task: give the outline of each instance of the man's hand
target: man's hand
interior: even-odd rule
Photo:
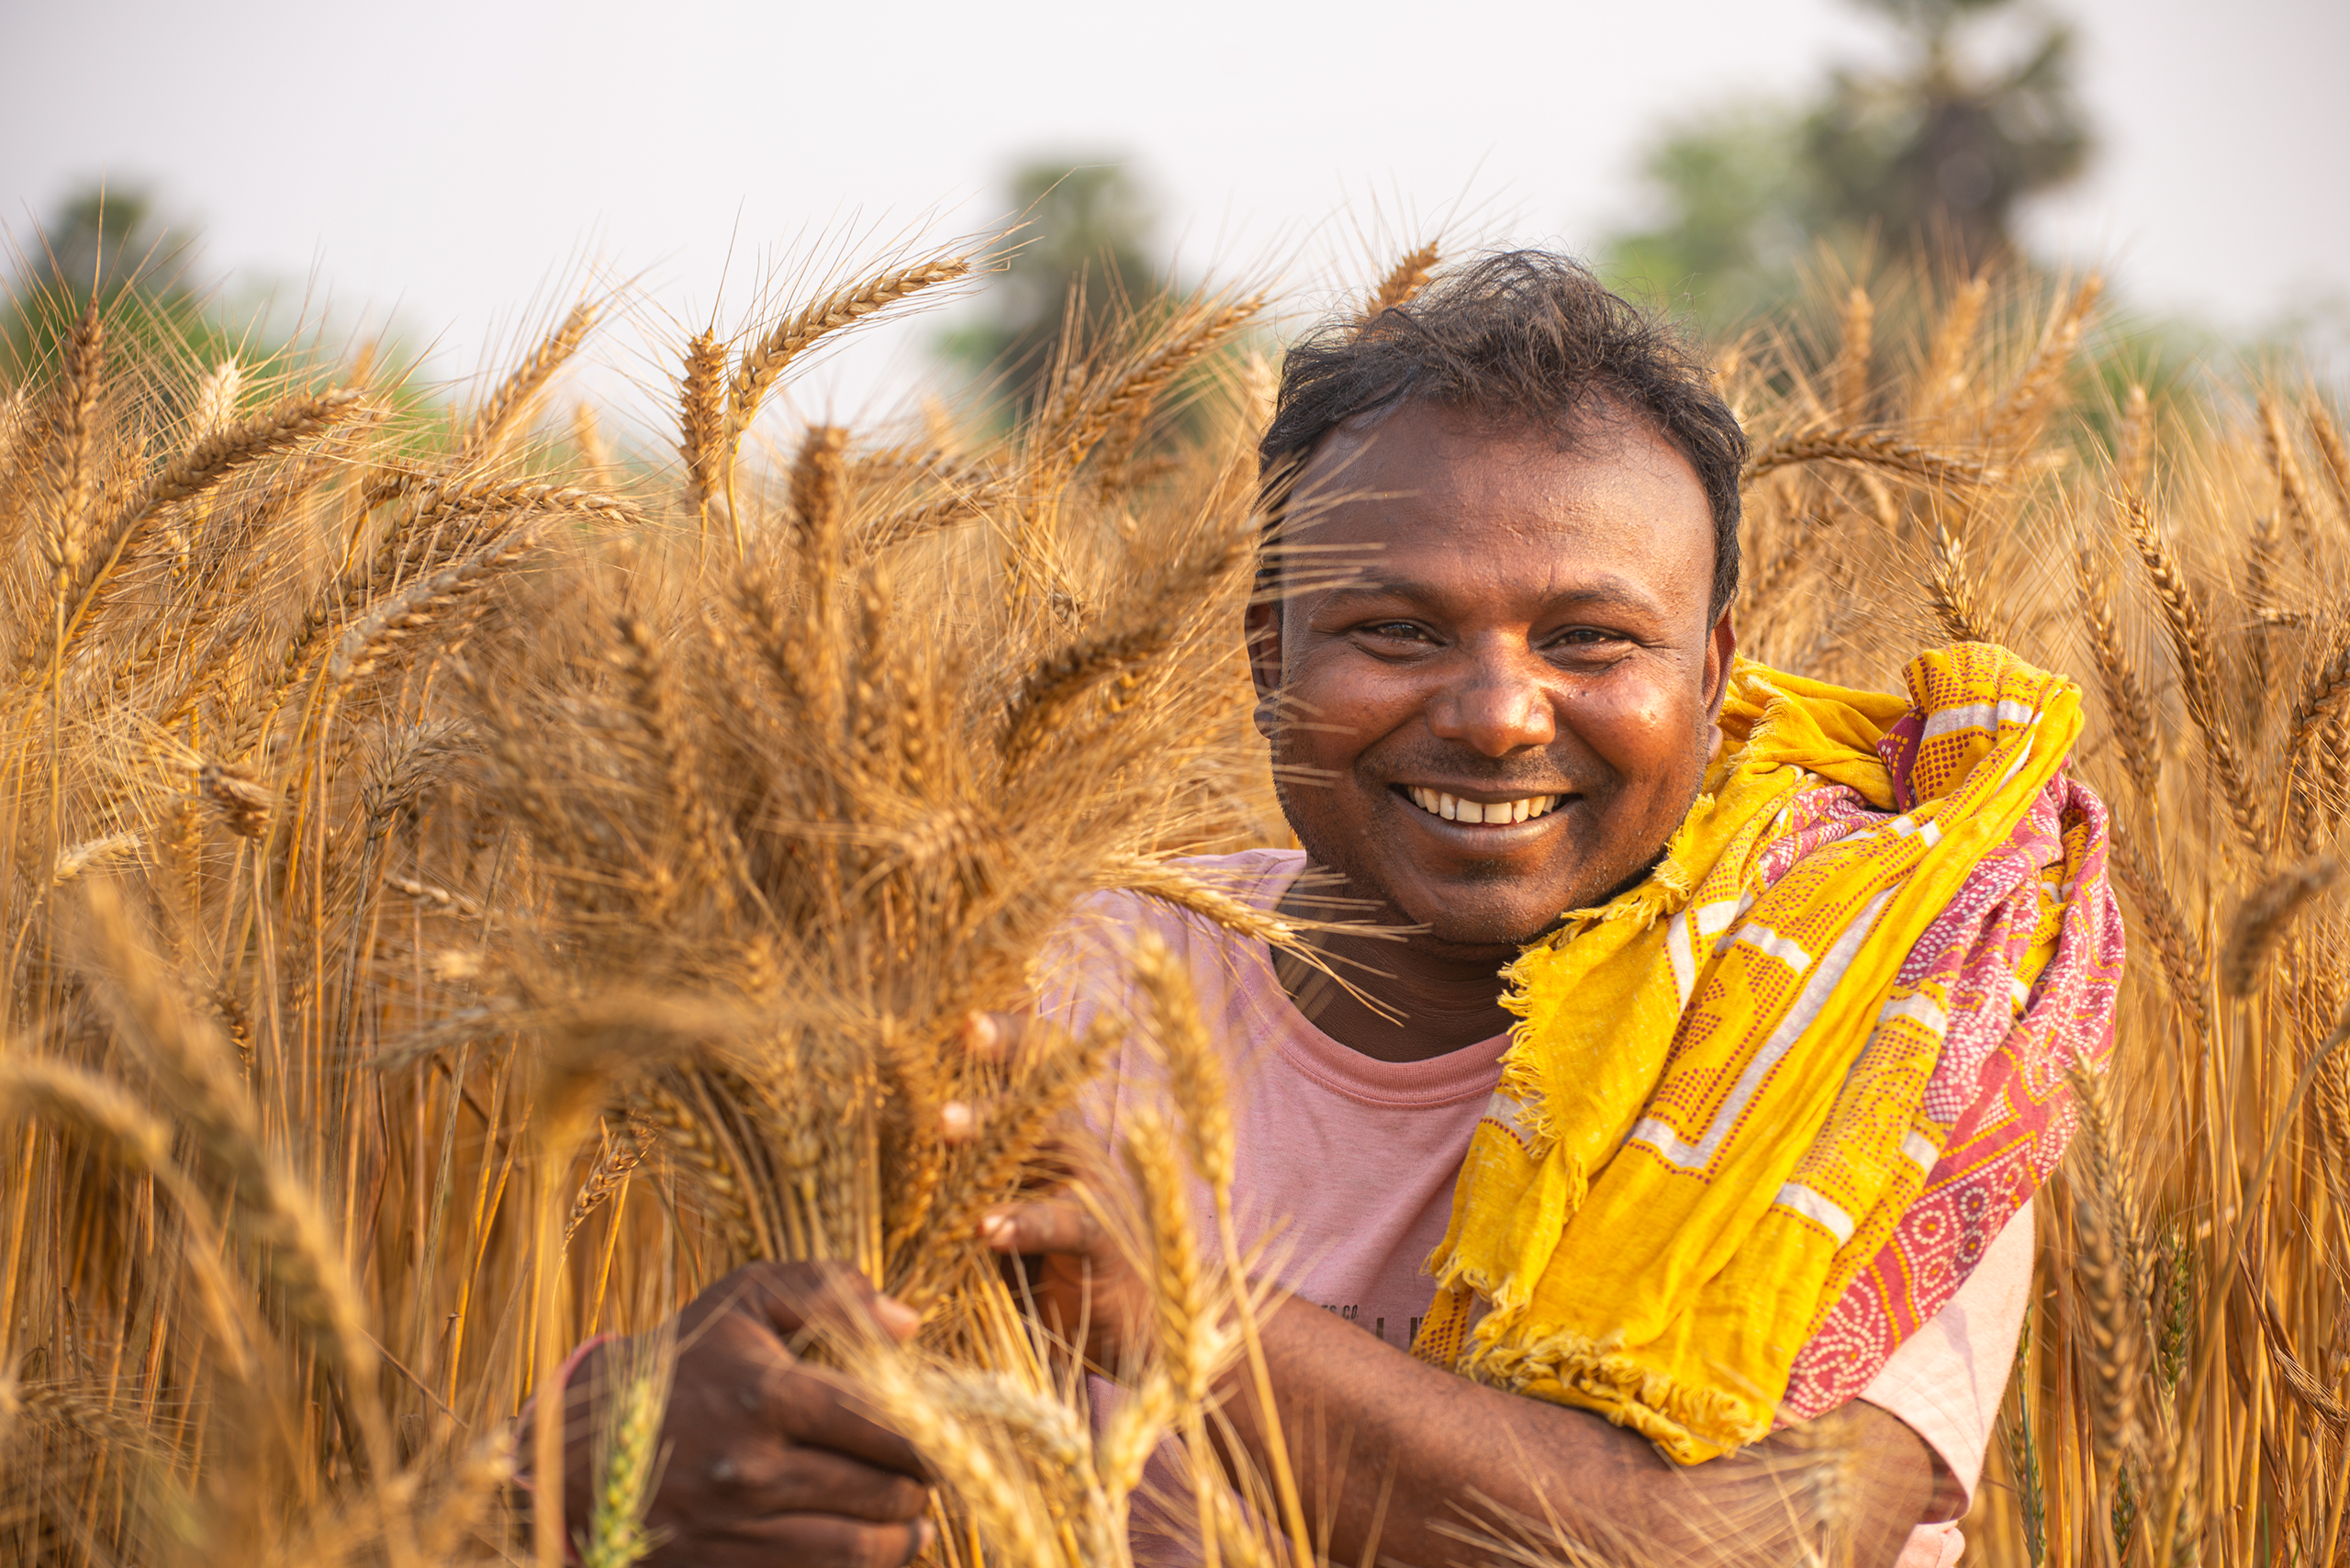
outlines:
[[[1147,1330],[1153,1305],[1125,1251],[1103,1226],[1079,1186],[1091,1175],[1076,1151],[1082,1139],[1051,1144],[1045,1163],[1062,1178],[1036,1190],[1033,1198],[992,1211],[981,1220],[980,1238],[992,1249],[1021,1261],[1027,1290],[1043,1327],[1080,1352],[1094,1369],[1113,1375]],[[1031,1015],[1000,1013],[974,1014],[962,1032],[966,1047],[979,1058],[1015,1064],[1046,1027]],[[945,1107],[944,1130],[950,1140],[972,1135],[988,1109],[957,1103]]]
[[[990,1248],[1023,1260],[1028,1291],[1042,1326],[1080,1352],[1091,1369],[1114,1377],[1132,1350],[1146,1343],[1153,1309],[1147,1283],[1138,1277],[1125,1253],[1080,1197],[1058,1195],[992,1211],[981,1223],[981,1238]]]
[[[658,1544],[645,1562],[655,1566],[899,1568],[928,1545],[932,1533],[923,1465],[908,1442],[861,1414],[850,1378],[803,1363],[790,1349],[810,1328],[827,1326],[905,1338],[918,1325],[912,1310],[876,1293],[857,1271],[839,1264],[760,1262],[740,1269],[703,1292],[676,1320],[677,1359],[662,1436],[658,1490],[643,1521]],[[617,1344],[592,1350],[570,1380],[565,1462],[565,1532],[576,1537],[592,1515],[596,1418],[614,1394]]]

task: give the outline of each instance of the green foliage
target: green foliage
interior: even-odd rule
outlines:
[[[142,191],[92,187],[69,197],[37,234],[0,304],[0,338],[11,366],[18,375],[48,360],[73,322],[90,306],[94,295],[106,317],[109,336],[126,349],[135,342],[151,360],[158,350],[206,368],[245,349],[218,321],[187,280],[197,252],[193,233],[175,233],[159,223],[152,196]]]
[[[1078,328],[1080,342],[1162,291],[1147,252],[1155,214],[1149,199],[1126,168],[1115,162],[1030,162],[1013,174],[1011,193],[1025,224],[1013,238],[1004,271],[988,291],[988,316],[946,334],[943,346],[948,355],[978,372],[998,378],[1013,414],[1029,406],[1039,393],[1067,330]]]
[[[1859,0],[1889,19],[1902,33],[1901,63],[1886,73],[1837,70],[1810,102],[1740,104],[1670,129],[1643,159],[1642,173],[1663,209],[1654,227],[1615,236],[1606,246],[1607,264],[1619,279],[1662,295],[1682,297],[1710,325],[1724,326],[1794,289],[1796,263],[1815,245],[1855,256],[1872,243],[1976,270],[2012,252],[2015,210],[2026,197],[2062,186],[2085,168],[2092,142],[2072,83],[2073,33],[2061,23],[2046,23],[2016,63],[1993,69],[1971,62],[1967,34],[1999,13],[2012,13],[2015,0]]]

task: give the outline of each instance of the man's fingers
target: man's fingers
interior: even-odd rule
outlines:
[[[961,1030],[962,1044],[974,1058],[981,1061],[1008,1063],[1014,1060],[1026,1031],[1028,1017],[1021,1014],[977,1012],[967,1017]]]
[[[1015,1076],[1032,1066],[1036,1059],[1069,1044],[1069,1032],[1058,1025],[1027,1012],[979,1012],[968,1015],[960,1030],[963,1046],[976,1061],[1002,1065]]]
[[[872,1523],[902,1523],[921,1516],[929,1505],[929,1490],[922,1482],[899,1471],[883,1468],[828,1449],[800,1445],[789,1449],[768,1446],[739,1457],[727,1453],[710,1462],[699,1479],[717,1506],[711,1511],[736,1518],[813,1511],[834,1514]]]
[[[862,1273],[845,1263],[780,1263],[767,1261],[746,1265],[712,1290],[731,1292],[734,1307],[759,1319],[789,1344],[811,1328],[855,1335],[878,1330],[901,1342],[919,1328],[920,1316],[903,1304],[878,1293]]]
[[[873,1420],[852,1392],[814,1372],[794,1369],[769,1377],[765,1389],[766,1414],[777,1431],[800,1444],[833,1450],[841,1455],[908,1476],[923,1478],[927,1473],[915,1449],[905,1438]]]
[[[901,1568],[931,1545],[936,1532],[927,1518],[902,1523],[877,1524],[832,1514],[797,1513],[744,1520],[713,1531],[698,1547],[692,1561],[715,1567],[770,1568],[777,1563],[793,1564],[793,1568]]]
[[[1045,1253],[1096,1254],[1103,1249],[1106,1238],[1101,1225],[1082,1204],[1068,1199],[1053,1199],[1008,1206],[990,1212],[980,1223],[980,1237],[987,1245],[1001,1252],[1024,1254]]]

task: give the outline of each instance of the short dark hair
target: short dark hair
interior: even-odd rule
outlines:
[[[1698,352],[1673,324],[1608,291],[1583,263],[1551,252],[1520,250],[1488,254],[1429,285],[1419,297],[1370,319],[1333,322],[1292,347],[1285,360],[1275,413],[1260,443],[1260,479],[1270,537],[1292,483],[1324,437],[1348,419],[1406,402],[1432,402],[1505,423],[1536,422],[1568,434],[1596,401],[1614,403],[1645,419],[1689,461],[1707,495],[1715,527],[1715,564],[1709,613],[1718,617],[1740,582],[1740,480],[1747,440]]]

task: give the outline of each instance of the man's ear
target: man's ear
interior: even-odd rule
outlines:
[[[1244,633],[1251,675],[1258,699],[1254,715],[1257,729],[1270,740],[1274,736],[1282,672],[1281,629],[1282,603],[1278,597],[1253,599],[1244,614]]]
[[[1718,722],[1726,699],[1729,679],[1735,661],[1737,643],[1731,610],[1726,607],[1709,633],[1706,669],[1708,721]]]

